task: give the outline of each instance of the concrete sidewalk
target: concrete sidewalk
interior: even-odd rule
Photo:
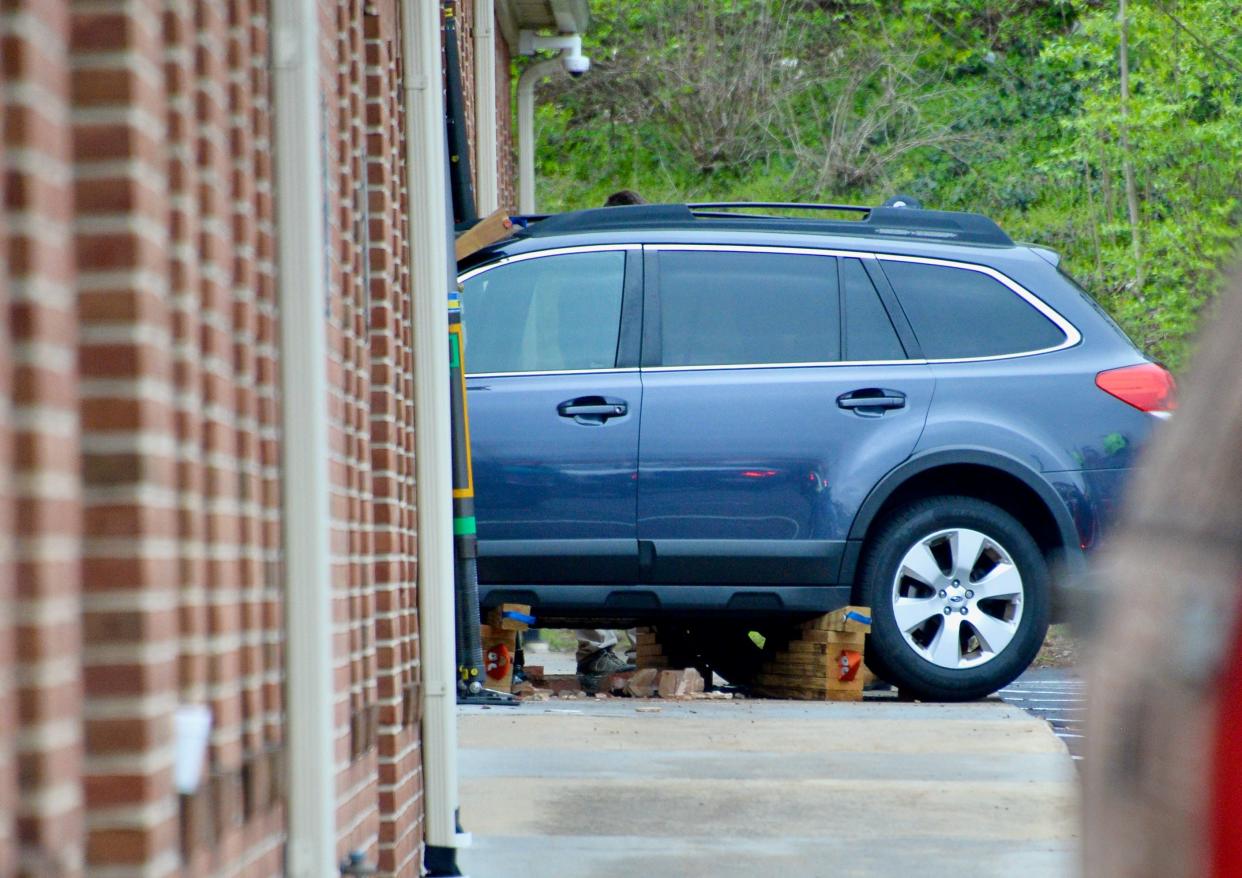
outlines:
[[[475,845],[461,852],[463,871],[475,878],[602,876],[834,876],[1067,876],[1076,874],[1077,786],[1070,758],[1047,724],[998,701],[964,705],[803,703],[774,701],[674,702],[614,700],[528,703],[514,709],[463,708],[460,715],[462,820]],[[660,706],[660,712],[635,712],[638,706]]]

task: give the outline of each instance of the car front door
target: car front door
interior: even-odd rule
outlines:
[[[879,478],[911,454],[925,421],[934,385],[928,366],[908,355],[882,298],[862,257],[809,250],[658,245],[646,248],[647,303],[644,311],[642,440],[639,467],[638,534],[645,578],[655,583],[834,585],[853,516]]]
[[[637,581],[636,474],[642,387],[637,365],[641,282],[640,250],[618,246],[524,254],[462,275],[468,401],[480,554],[479,575],[481,584],[602,583]]]

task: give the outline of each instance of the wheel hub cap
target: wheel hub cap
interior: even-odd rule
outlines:
[[[980,665],[999,655],[1015,637],[1021,619],[1024,593],[1022,578],[1008,551],[996,540],[982,532],[966,528],[952,528],[935,532],[917,541],[904,555],[893,581],[892,596],[894,616],[905,641],[921,658],[946,669],[965,669]]]

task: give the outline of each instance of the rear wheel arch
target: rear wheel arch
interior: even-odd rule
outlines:
[[[1073,567],[1081,555],[1076,528],[1068,510],[1058,494],[1039,474],[1015,459],[994,452],[974,449],[959,449],[931,453],[913,458],[892,472],[874,488],[855,518],[849,537],[855,547],[844,559],[840,580],[858,589],[861,557],[868,543],[882,527],[885,520],[898,510],[926,498],[940,496],[969,496],[991,503],[1013,516],[1031,535],[1053,568]]]

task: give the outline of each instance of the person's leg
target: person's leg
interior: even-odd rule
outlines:
[[[600,629],[578,629],[575,634],[579,639],[579,647],[577,653],[577,671],[580,676],[604,675],[634,670],[634,665],[618,656],[611,648],[618,643],[615,631]]]
[[[616,645],[617,639],[614,631],[607,629],[574,629],[578,642],[576,657],[579,664],[594,656],[602,650],[609,649]]]
[[[626,651],[626,661],[629,663],[635,663],[636,659],[636,650],[637,642],[636,640],[637,628],[631,628],[626,631],[629,641],[629,645]]]

